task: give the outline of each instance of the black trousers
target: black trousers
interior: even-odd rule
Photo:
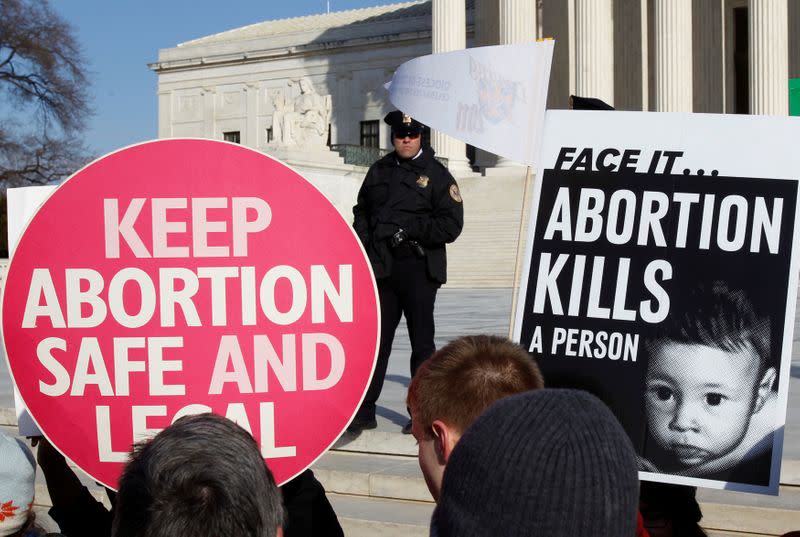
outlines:
[[[401,315],[405,315],[412,351],[410,361],[410,369],[412,378],[420,365],[435,351],[434,336],[434,306],[436,294],[440,284],[428,277],[425,258],[409,257],[394,258],[391,276],[377,281],[381,313],[381,334],[379,351],[374,374],[364,400],[357,414],[357,418],[366,419],[375,416],[376,404],[382,389],[396,329],[399,323]]]

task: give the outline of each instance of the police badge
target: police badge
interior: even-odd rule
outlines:
[[[416,183],[419,187],[424,188],[428,186],[429,181],[429,177],[425,175],[420,175],[417,180]]]
[[[451,185],[449,189],[449,193],[452,199],[458,203],[462,203],[462,198],[458,187],[455,183]]]

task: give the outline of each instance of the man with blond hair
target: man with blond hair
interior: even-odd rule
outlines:
[[[468,427],[490,406],[499,399],[518,393],[544,387],[544,382],[536,362],[525,349],[505,338],[487,335],[458,337],[436,352],[419,367],[408,389],[407,404],[412,417],[412,433],[417,441],[419,463],[427,485],[434,499],[438,500],[445,466],[455,446]]]

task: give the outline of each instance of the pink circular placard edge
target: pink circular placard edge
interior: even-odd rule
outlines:
[[[283,483],[308,467],[336,441],[362,401],[374,367],[380,327],[376,287],[369,263],[353,229],[315,187],[287,166],[259,152],[234,144],[207,140],[177,139],[141,143],[102,157],[68,179],[45,202],[22,235],[8,270],[3,297],[3,338],[11,374],[35,422],[55,447],[92,477],[113,489],[132,443],[167,426],[177,415],[208,410],[228,416],[253,432],[278,483]]]

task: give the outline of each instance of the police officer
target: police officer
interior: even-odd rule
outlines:
[[[396,328],[402,315],[405,314],[412,350],[410,364],[412,377],[418,368],[434,351],[434,302],[438,288],[446,281],[446,259],[445,244],[455,241],[463,228],[463,207],[458,185],[445,167],[434,159],[434,151],[429,147],[422,147],[421,136],[424,126],[399,110],[386,115],[384,121],[391,126],[394,151],[371,165],[358,194],[357,203],[354,207],[354,227],[369,257],[377,282],[381,311],[381,340],[376,368],[364,401],[347,431],[354,434],[376,427],[376,404],[382,388]],[[411,428],[410,420],[402,430],[408,434]]]

